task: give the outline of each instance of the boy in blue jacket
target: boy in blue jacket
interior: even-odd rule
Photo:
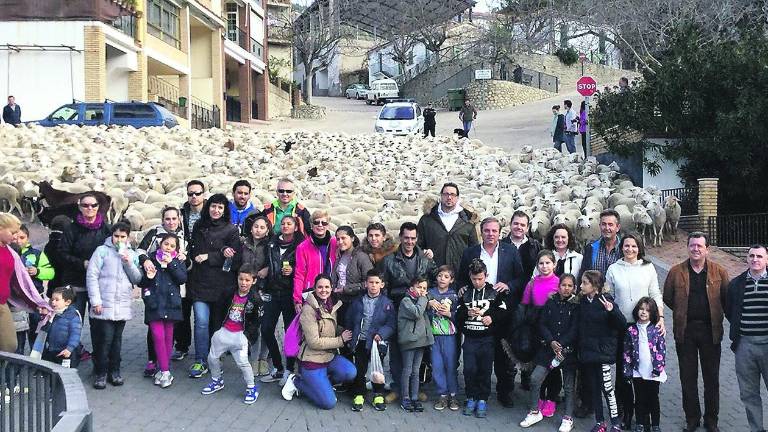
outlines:
[[[352,407],[353,411],[362,411],[366,392],[365,379],[371,358],[371,351],[374,341],[378,344],[379,355],[382,360],[386,354],[387,341],[394,335],[396,326],[396,310],[392,302],[387,296],[381,295],[384,283],[380,271],[371,268],[366,275],[366,292],[357,297],[351,304],[346,314],[345,327],[353,331],[350,347],[354,354],[354,359],[357,372],[352,388],[354,396]],[[384,386],[384,380],[380,380],[371,378],[374,394],[372,405],[378,411],[384,411],[387,406],[383,396]]]
[[[61,364],[64,359],[71,359],[70,367],[77,367],[80,358],[78,350],[80,343],[82,324],[80,314],[72,304],[75,298],[75,292],[68,286],[55,288],[52,294],[51,302],[55,315],[50,323],[46,325],[48,335],[41,359]]]

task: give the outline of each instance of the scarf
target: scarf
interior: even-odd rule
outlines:
[[[326,312],[330,314],[334,305],[331,295],[324,301],[319,298],[313,290],[312,294],[315,298],[317,302],[320,307],[316,311],[316,319],[319,320],[321,319],[321,310],[325,310]]]
[[[104,218],[101,213],[97,213],[95,218],[93,222],[88,222],[81,213],[78,213],[76,217],[76,222],[80,225],[90,230],[97,230],[101,228],[104,222]]]

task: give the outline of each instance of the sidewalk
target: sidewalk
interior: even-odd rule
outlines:
[[[651,262],[662,269],[666,272],[673,266],[688,259],[687,242],[686,243],[687,233],[680,231],[678,235],[678,241],[664,241],[661,247],[647,247],[646,254]],[[714,246],[710,246],[709,260],[710,259],[724,267],[731,278],[736,277],[747,269],[745,261],[721,250]]]

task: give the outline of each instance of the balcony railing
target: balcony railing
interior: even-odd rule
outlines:
[[[135,37],[136,31],[136,17],[133,15],[121,15],[111,23],[112,26],[127,35],[131,37]]]
[[[158,98],[158,102],[175,114],[183,118],[187,118],[187,112],[186,107],[182,107],[180,104],[181,93],[178,87],[156,76],[148,76],[148,92],[157,96]]]
[[[249,51],[248,43],[249,39],[247,35],[243,30],[238,27],[229,28],[226,33],[226,38],[233,42],[237,43],[240,47],[247,51]]]
[[[220,108],[215,105],[211,105],[192,97],[191,110],[191,127],[195,129],[220,128]]]
[[[270,42],[278,42],[291,43],[291,34],[290,29],[284,27],[280,25],[271,25],[268,29],[268,38]]]
[[[263,45],[251,37],[250,39],[251,45],[251,53],[255,55],[258,58],[263,60],[263,53],[264,49]]]

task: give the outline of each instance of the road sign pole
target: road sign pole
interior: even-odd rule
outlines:
[[[586,125],[585,131],[586,143],[586,156],[592,156],[591,141],[591,120],[589,114],[589,110],[590,106],[591,96],[585,96],[585,116],[587,120]]]

